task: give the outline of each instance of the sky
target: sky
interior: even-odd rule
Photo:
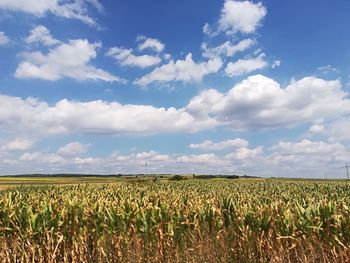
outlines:
[[[350,161],[350,19],[350,2],[346,0],[245,1],[231,0],[214,1],[192,0],[114,1],[92,0],[0,0],[0,175],[27,173],[94,173],[105,174],[138,173],[221,174],[244,174],[268,177],[345,178],[345,164]]]

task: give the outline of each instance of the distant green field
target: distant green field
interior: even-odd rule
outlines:
[[[350,185],[348,181],[257,179],[192,179],[173,181],[169,177],[157,178],[151,176],[134,178],[136,177],[86,177],[20,178],[14,177],[0,178],[0,185],[3,189],[0,193],[0,262],[163,262],[176,263],[189,262],[279,262],[350,262]]]
[[[118,184],[123,182],[143,180],[151,180],[155,177],[149,176],[136,176],[138,177],[133,176],[113,177],[110,176],[106,177],[101,176],[97,177],[87,177],[81,176],[71,177],[51,177],[47,176],[43,177],[0,177],[0,190],[28,186],[33,186],[66,185],[89,184]],[[159,177],[158,180],[162,180]]]

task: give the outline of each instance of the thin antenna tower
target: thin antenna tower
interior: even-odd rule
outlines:
[[[145,170],[144,174],[147,175],[147,170],[148,164],[146,160],[145,165]]]
[[[345,168],[346,170],[346,174],[348,181],[350,178],[349,169],[350,167],[348,163],[346,163],[345,166],[344,166],[340,168]]]

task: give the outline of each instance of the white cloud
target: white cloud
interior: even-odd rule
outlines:
[[[48,12],[57,16],[69,19],[76,19],[81,21],[87,24],[96,26],[96,22],[87,13],[87,4],[96,3],[92,6],[98,7],[99,2],[96,0],[86,0],[88,1],[80,0],[70,0],[66,1],[54,0],[0,0],[0,8],[12,11],[19,11],[29,13],[36,16],[40,17],[46,15]]]
[[[213,37],[217,35],[218,33],[213,30],[211,26],[207,23],[205,23],[202,29],[202,32],[207,35]]]
[[[165,82],[174,81],[193,82],[197,82],[201,81],[204,76],[209,74],[218,72],[222,65],[222,60],[218,57],[209,60],[205,62],[201,62],[197,63],[193,61],[191,52],[189,53],[184,60],[177,60],[175,63],[172,59],[169,63],[156,68],[150,73],[136,80],[134,83],[141,86],[146,86],[154,82]]]
[[[289,127],[303,123],[310,122],[321,119],[331,119],[350,111],[350,101],[346,98],[348,94],[341,90],[341,85],[339,80],[329,81],[312,77],[306,77],[300,80],[291,82],[286,88],[282,89],[278,83],[271,79],[261,75],[249,76],[226,93],[221,93],[212,89],[203,92],[191,100],[186,109],[193,117],[204,119],[210,116],[214,117],[221,124],[236,130],[255,130],[280,127]]]
[[[36,1],[26,0],[1,0],[0,3],[0,8],[12,10],[17,11],[22,11],[34,14],[39,16],[44,14],[46,12],[53,9],[58,6],[58,1],[56,0],[40,0]]]
[[[230,77],[238,76],[244,74],[249,73],[256,70],[261,69],[268,66],[268,64],[265,60],[265,53],[264,55],[263,53],[258,56],[254,58],[250,59],[240,59],[234,63],[230,62],[226,65],[225,71],[226,75]]]
[[[64,157],[73,157],[78,156],[82,154],[86,153],[89,146],[88,144],[83,144],[79,142],[75,141],[75,142],[68,143],[67,145],[61,147],[57,150],[57,154]]]
[[[281,60],[276,60],[272,63],[271,67],[274,69],[280,66],[282,62]]]
[[[96,68],[90,64],[90,61],[95,58],[97,54],[96,50],[101,47],[101,43],[89,43],[89,41],[85,39],[79,39],[75,40],[71,40],[67,43],[63,43],[50,50],[48,54],[44,54],[39,51],[35,52],[26,52],[21,55],[23,59],[18,66],[14,75],[18,78],[22,78],[29,79],[34,78],[54,81],[65,77],[69,77],[78,80],[98,80],[123,82],[123,80],[101,69]]]
[[[350,141],[350,116],[348,113],[347,115],[336,118],[330,121],[325,123],[324,128],[324,134],[328,135],[330,141],[335,141],[333,142],[342,141]]]
[[[301,141],[296,143],[288,142],[284,142],[282,141],[275,145],[271,147],[272,150],[277,152],[281,155],[297,155],[301,154],[306,155],[322,155],[326,153],[342,151],[346,148],[342,144],[338,143],[328,143],[320,141],[319,142],[315,142],[305,139]]]
[[[149,49],[155,51],[159,53],[163,51],[165,47],[165,46],[160,40],[152,38],[148,38],[144,36],[138,36],[137,39],[140,43],[139,42],[138,49],[140,51],[144,51],[142,50]]]
[[[50,46],[56,45],[60,43],[60,41],[52,37],[49,30],[44,26],[42,25],[38,25],[40,26],[37,26],[30,31],[30,35],[25,39],[25,42],[29,44],[36,43],[42,43],[43,45]]]
[[[176,161],[179,163],[198,164],[206,164],[206,165],[215,163],[219,164],[220,163],[223,161],[220,162],[220,157],[219,157],[216,155],[211,153],[209,154],[190,155],[183,155],[176,158]]]
[[[117,102],[108,102],[99,100],[87,102],[71,101],[64,99],[52,105],[34,98],[23,99],[10,96],[0,95],[0,133],[7,135],[15,134],[20,137],[73,133],[78,134],[150,134],[188,132],[194,132],[219,126],[229,129],[238,130],[254,130],[269,129],[281,127],[292,127],[304,123],[314,123],[319,120],[329,121],[350,112],[350,101],[346,98],[347,94],[341,90],[340,80],[328,81],[312,77],[307,77],[297,81],[293,81],[285,88],[281,88],[279,84],[272,79],[259,75],[249,77],[236,85],[226,93],[222,93],[213,89],[207,90],[192,98],[186,107],[180,108],[167,108],[144,105],[121,104]]]
[[[164,60],[168,60],[167,61],[171,60],[172,57],[171,54],[167,53],[163,55]]]
[[[250,160],[254,161],[258,156],[262,156],[263,152],[263,146],[262,148],[261,146],[254,149],[250,149],[246,147],[242,147],[237,149],[236,151],[225,156],[225,158],[229,159],[238,160]]]
[[[203,57],[210,58],[215,58],[215,57],[223,55],[223,56],[230,57],[234,56],[237,52],[241,52],[244,51],[249,48],[255,43],[254,40],[250,39],[244,39],[237,43],[238,44],[233,44],[233,42],[229,41],[224,42],[224,43],[213,48],[208,47],[206,43],[203,43],[201,47],[203,51]]]
[[[319,141],[302,140],[295,142],[279,142],[266,151],[260,146],[253,148],[244,147],[233,148],[231,152],[225,155],[219,155],[212,153],[190,154],[166,154],[153,151],[122,154],[115,152],[106,157],[78,157],[79,153],[72,155],[61,155],[57,153],[44,151],[27,152],[15,158],[10,157],[0,158],[0,172],[4,174],[4,169],[17,173],[29,171],[47,173],[64,172],[117,174],[122,173],[145,173],[145,165],[147,161],[147,173],[226,174],[242,174],[265,176],[298,177],[324,177],[324,172],[328,171],[329,177],[345,177],[345,170],[339,169],[350,157],[350,152],[345,146],[339,143],[330,143]]]
[[[42,163],[47,165],[58,164],[65,164],[65,162],[64,158],[56,154],[54,154],[50,153],[50,154],[42,152],[35,152],[31,153],[27,152],[20,156],[19,160],[22,161],[33,162]]]
[[[33,145],[33,141],[26,139],[22,139],[18,138],[17,139],[7,142],[1,144],[0,149],[2,151],[19,151],[28,150]]]
[[[230,140],[227,140],[216,143],[210,140],[205,140],[204,142],[197,144],[190,144],[189,147],[193,149],[210,150],[220,150],[230,148],[243,148],[248,146],[248,142],[246,140],[238,138]]]
[[[309,129],[308,133],[311,134],[321,134],[325,132],[325,127],[321,124],[315,124],[313,125],[309,128]]]
[[[88,157],[84,158],[73,156],[62,156],[56,153],[42,152],[28,152],[21,155],[18,159],[21,164],[13,167],[22,167],[31,166],[31,171],[36,172],[39,166],[45,172],[63,172],[104,173],[145,173],[145,163],[148,162],[146,173],[194,173],[199,174],[203,173],[222,174],[224,173],[229,174],[246,171],[253,167],[252,162],[255,160],[263,160],[262,152],[264,148],[260,147],[252,149],[244,147],[234,149],[232,153],[222,156],[213,153],[191,154],[162,154],[155,151],[139,152],[128,154],[122,154],[115,152],[109,156],[101,158]]]
[[[9,39],[7,35],[2,31],[0,31],[0,46],[8,44],[10,40]]]
[[[113,47],[108,50],[108,51],[106,55],[111,57],[115,59],[123,66],[132,66],[137,67],[144,68],[156,65],[160,63],[162,59],[158,56],[148,55],[134,55],[132,49],[128,49],[117,47]]]
[[[92,4],[98,11],[102,13],[104,10],[103,5],[98,1],[100,0],[85,0],[86,2]]]
[[[324,171],[339,168],[339,166],[345,162],[350,158],[350,154],[347,148],[343,145],[339,143],[329,143],[321,141],[312,141],[305,139],[296,143],[292,142],[280,142],[270,148],[274,152],[266,158],[274,165],[278,164],[283,165],[285,170],[286,168],[295,172],[305,170],[322,172],[317,175],[322,176]],[[308,174],[304,175],[308,177]]]
[[[245,33],[253,33],[260,24],[262,19],[264,18],[267,13],[266,9],[261,2],[255,3],[248,1],[244,1],[226,0],[222,9],[220,18],[218,22],[218,30],[227,34],[234,34],[238,32]]]
[[[331,65],[325,65],[327,66],[322,66],[317,68],[317,70],[323,73],[323,74],[336,73],[340,73],[340,71]]]
[[[196,119],[183,108],[178,109],[174,108],[159,108],[147,105],[123,105],[117,102],[93,101],[87,102],[71,101],[64,99],[51,106],[45,102],[31,98],[25,100],[15,97],[0,95],[0,133],[6,134],[10,134],[14,133],[19,135],[46,136],[54,134],[80,133],[95,134],[151,134],[162,133],[193,132],[213,127],[217,124],[215,120],[210,118],[200,119]]]

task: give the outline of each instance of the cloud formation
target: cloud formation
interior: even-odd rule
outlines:
[[[23,99],[16,97],[0,95],[0,132],[7,134],[59,134],[76,133],[89,134],[151,134],[185,132],[194,132],[219,126],[228,129],[246,131],[269,129],[281,127],[291,127],[305,123],[313,123],[320,120],[331,120],[350,113],[350,101],[347,97],[347,93],[343,92],[339,80],[330,81],[311,77],[293,81],[284,89],[275,80],[259,75],[254,75],[244,80],[225,93],[212,89],[207,90],[192,98],[186,106],[181,108],[167,108],[142,105],[123,104],[98,100],[86,102],[74,101],[64,99],[51,106],[46,102],[33,98]]]
[[[260,54],[260,55],[254,58],[248,59],[240,59],[237,61],[233,63],[234,62],[229,62],[226,67],[225,70],[226,75],[229,77],[239,76],[243,74],[249,73],[256,70],[261,69],[262,69],[268,66],[268,64],[265,60],[265,54]]]
[[[0,46],[2,46],[8,44],[10,40],[9,39],[7,35],[2,31],[0,31]]]
[[[17,138],[16,139],[6,142],[2,142],[2,144],[0,147],[0,151],[5,152],[18,151],[22,151],[30,149],[33,144],[33,141],[27,139]]]
[[[68,77],[77,80],[99,80],[113,82],[124,82],[121,78],[117,77],[106,71],[96,68],[90,64],[91,60],[97,57],[97,49],[101,47],[101,43],[89,43],[89,41],[85,39],[77,39],[75,40],[69,40],[68,43],[62,43],[56,46],[46,54],[39,51],[33,52],[25,52],[21,54],[22,60],[16,70],[15,75],[17,78],[28,79],[40,79],[54,81],[58,80],[64,77]],[[34,37],[30,39],[38,41],[39,37],[35,38]],[[47,38],[45,41],[49,41]]]
[[[204,76],[209,74],[218,72],[222,66],[223,62],[219,57],[214,58],[204,62],[199,62],[197,63],[193,61],[191,52],[189,53],[184,60],[178,60],[176,61],[172,60],[165,64],[156,68],[150,73],[134,81],[135,84],[142,86],[146,86],[154,82],[164,83],[172,81],[191,82],[198,82],[202,80]]]
[[[245,140],[240,138],[236,138],[236,139],[227,140],[219,142],[216,143],[210,140],[205,140],[204,142],[197,144],[190,144],[189,147],[193,149],[210,150],[221,150],[229,148],[243,148],[248,146],[248,141]]]
[[[319,132],[317,133],[315,132],[311,135],[315,135],[319,134],[328,136],[330,141],[335,142],[350,142],[350,115],[349,113],[342,116],[340,116],[324,123],[312,126],[310,129],[310,132],[315,131],[315,130],[314,126],[318,127],[317,131]]]
[[[229,36],[235,35],[236,33],[249,34],[253,34],[261,24],[262,19],[267,15],[267,11],[261,2],[244,1],[230,0],[225,0],[223,7],[222,7],[220,16],[218,20],[215,25],[211,25],[207,23],[203,26],[203,33],[211,37],[218,35],[220,33],[224,33]]]
[[[60,41],[54,38],[51,34],[49,30],[49,29],[42,25],[39,25],[35,27],[30,31],[30,34],[25,40],[26,43],[31,44],[36,43],[40,43],[46,46],[52,46],[56,45],[60,43]]]
[[[29,98],[25,100],[15,97],[0,95],[0,133],[7,134],[31,134],[34,136],[66,134],[70,133],[81,134],[142,134],[140,135],[162,133],[193,132],[212,127],[217,125],[214,119],[207,118],[202,120],[196,119],[183,108],[178,109],[174,108],[159,108],[148,105],[123,105],[117,102],[108,102],[99,100],[87,102],[71,101],[64,99],[51,106],[47,103],[33,98]]]
[[[216,90],[212,89],[207,90],[196,96],[190,101],[186,108],[189,113],[198,118],[214,117],[218,122],[234,130],[255,130],[268,129],[280,127],[291,127],[303,123],[310,122],[322,119],[331,119],[340,115],[350,112],[350,100],[346,97],[349,95],[341,90],[341,84],[339,80],[329,81],[313,77],[306,77],[297,81],[293,80],[286,88],[283,88],[274,80],[261,75],[255,75],[249,77],[236,85],[226,93],[221,93]]]
[[[222,155],[209,152],[197,154],[163,154],[156,151],[150,151],[122,154],[115,152],[103,158],[91,157],[79,157],[80,153],[69,155],[61,155],[57,152],[24,152],[16,159],[9,157],[0,160],[0,173],[3,166],[15,171],[22,172],[29,168],[35,172],[69,172],[92,173],[144,173],[144,163],[148,164],[147,173],[160,173],[231,174],[268,176],[301,177],[324,177],[324,172],[329,171],[331,177],[345,177],[344,171],[338,169],[350,156],[350,151],[342,144],[319,141],[304,140],[293,142],[280,141],[267,150],[260,146],[253,148],[244,146],[232,148],[230,153]]]
[[[286,174],[292,173],[304,177],[308,177],[312,176],[323,177],[326,170],[331,171],[339,176],[343,176],[343,172],[338,168],[350,159],[350,153],[346,146],[340,143],[332,143],[321,141],[313,141],[305,139],[297,142],[286,142],[282,141],[271,147],[272,153],[266,157],[267,160],[275,170],[279,167],[280,170],[284,170]],[[329,176],[334,177],[334,173]]]
[[[111,57],[118,61],[119,64],[123,66],[131,66],[136,67],[145,68],[157,65],[161,62],[161,58],[157,55],[134,55],[132,49],[128,49],[117,47],[111,47],[106,54],[106,55]]]
[[[247,34],[249,33],[253,33],[260,24],[262,19],[266,16],[267,12],[265,7],[263,6],[261,2],[254,3],[249,1],[244,1],[226,0],[223,7],[218,23],[219,24],[218,29],[219,31],[224,32],[229,35],[239,32]]]
[[[201,47],[203,52],[203,57],[208,58],[214,58],[218,56],[232,57],[233,56],[238,52],[242,52],[254,45],[255,41],[251,39],[244,39],[242,40],[235,44],[234,45],[232,41],[227,41],[215,47],[210,47],[205,43],[203,43]]]
[[[216,143],[206,140],[200,144],[200,148],[207,151],[199,154],[165,154],[153,150],[121,154],[116,151],[104,157],[82,156],[82,154],[87,155],[87,149],[90,144],[85,144],[75,141],[51,151],[29,151],[31,143],[25,140],[17,139],[6,144],[6,153],[0,149],[0,173],[4,175],[4,168],[13,173],[24,173],[28,171],[34,172],[51,173],[73,172],[80,173],[103,173],[107,174],[130,173],[144,173],[144,164],[148,163],[147,173],[169,173],[222,174],[243,174],[263,176],[304,177],[324,177],[324,173],[328,171],[330,177],[345,177],[344,171],[339,169],[350,157],[350,150],[344,145],[337,142],[314,141],[305,139],[298,141],[280,141],[265,150],[261,145],[254,148],[248,146],[248,141],[237,138]],[[229,153],[220,154],[210,152],[214,150],[225,149],[229,150]]]
[[[64,157],[74,157],[79,156],[82,154],[86,153],[89,146],[90,145],[86,144],[85,145],[77,141],[66,144],[57,150],[57,154]]]
[[[163,51],[165,48],[165,44],[160,41],[160,40],[153,38],[149,38],[141,35],[137,37],[137,41],[140,42],[138,46],[138,50],[141,51],[145,50],[146,49],[152,50],[159,53]]]
[[[95,7],[100,11],[101,5],[97,0],[70,0],[66,1],[54,0],[0,0],[0,8],[13,11],[17,11],[29,13],[38,17],[42,17],[48,13],[50,13],[63,18],[79,20],[86,24],[96,26],[96,21],[88,15],[88,5],[91,5]]]
[[[140,52],[147,50],[156,52],[156,55],[144,54],[134,55],[135,49],[127,49],[123,47],[113,47],[109,49],[106,55],[113,58],[122,66],[129,66],[134,67],[145,68],[153,66],[158,65],[162,60],[159,53],[160,53],[164,50],[165,46],[160,40],[152,38],[148,38],[142,35],[137,37],[137,42],[139,42],[137,49]]]

